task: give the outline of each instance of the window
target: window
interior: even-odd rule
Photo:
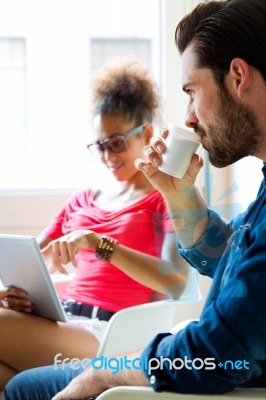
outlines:
[[[1,159],[5,158],[6,153],[13,153],[24,150],[23,149],[26,145],[26,104],[27,102],[25,90],[26,81],[25,50],[25,40],[17,38],[0,38],[0,111],[0,129],[1,133],[0,138],[0,147]]]
[[[91,74],[103,65],[113,61],[116,57],[136,57],[142,59],[148,67],[152,68],[151,58],[152,40],[150,39],[133,38],[129,39],[119,38],[120,39],[112,38],[91,38]]]

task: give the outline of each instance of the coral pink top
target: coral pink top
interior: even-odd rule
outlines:
[[[164,234],[173,230],[162,196],[158,191],[154,190],[133,204],[118,211],[107,211],[99,208],[94,200],[94,195],[92,191],[88,190],[77,193],[71,197],[67,203],[62,206],[43,233],[45,237],[55,239],[72,231],[82,229],[89,229],[98,234],[106,234],[116,239],[122,244],[131,248],[160,258]],[[151,298],[153,291],[128,276],[118,268],[110,263],[97,259],[93,250],[82,250],[76,256],[78,266],[75,276],[61,296],[63,300],[71,299],[86,304],[93,305],[115,312],[126,307],[149,302]]]

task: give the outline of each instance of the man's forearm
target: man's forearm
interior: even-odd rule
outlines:
[[[141,351],[135,351],[137,352],[119,355],[107,360],[112,361],[123,359],[124,360],[123,369],[121,366],[114,370],[113,365],[115,364],[102,368],[97,362],[97,358],[95,359],[95,363],[88,369],[72,380],[68,386],[54,397],[53,400],[65,400],[85,398],[96,395],[110,388],[118,386],[148,386],[149,384],[142,369],[139,368],[137,361],[141,359]],[[101,362],[100,358],[98,362]]]
[[[183,191],[177,194],[174,198],[165,196],[165,199],[179,242],[183,248],[190,248],[195,244],[205,231],[208,224],[208,210],[196,187],[192,190],[184,187]]]
[[[121,355],[116,357],[117,359],[126,360],[127,365],[120,369],[115,375],[111,369],[105,370],[106,374],[105,378],[109,388],[119,386],[149,386],[149,383],[141,367],[141,362],[144,362],[141,358],[142,351],[139,350],[134,352]]]

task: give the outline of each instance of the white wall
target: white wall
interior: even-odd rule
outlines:
[[[263,175],[261,170],[263,166],[262,160],[251,156],[238,161],[235,165],[233,173],[233,179],[236,184],[235,197],[235,202],[241,204],[243,212],[251,202],[254,201],[263,178]]]
[[[37,236],[47,224],[60,205],[67,199],[68,195],[66,194],[46,194],[44,195],[40,194],[22,193],[14,195],[10,194],[0,196],[0,233],[17,234],[30,235]]]

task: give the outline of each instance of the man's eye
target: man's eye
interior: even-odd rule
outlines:
[[[194,99],[195,92],[193,90],[189,89],[188,90],[187,92],[190,98]]]

